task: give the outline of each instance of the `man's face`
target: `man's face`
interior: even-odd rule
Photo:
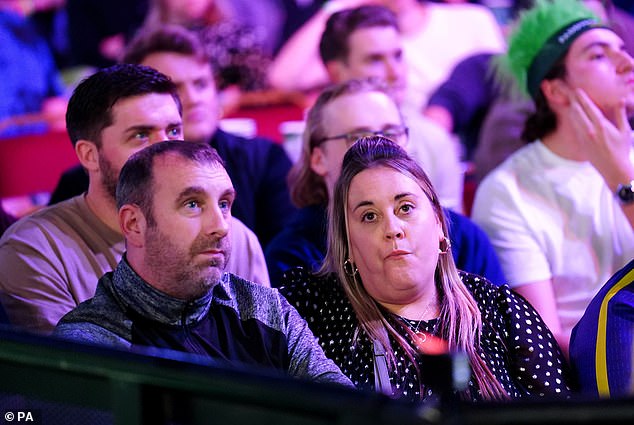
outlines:
[[[176,298],[189,300],[199,297],[208,291],[220,280],[230,254],[230,229],[231,207],[235,197],[235,193],[231,180],[223,167],[219,164],[199,164],[175,154],[168,154],[155,159],[153,167],[152,204],[152,219],[148,221],[144,237],[144,261],[147,280],[160,290]]]
[[[183,109],[183,118],[186,140],[196,142],[207,142],[217,129],[219,118],[219,109],[216,89],[211,66],[208,62],[201,62],[192,56],[168,52],[150,54],[146,57],[141,64],[151,67],[170,77],[176,85]]]
[[[406,83],[406,68],[403,56],[402,42],[399,34],[394,27],[370,27],[354,31],[348,39],[348,58],[344,61],[335,61],[331,75],[335,83],[355,79],[376,78],[385,81],[394,92],[395,97],[399,102],[404,95]]]
[[[340,96],[325,106],[323,110],[323,125],[327,138],[354,132],[369,131],[384,131],[403,127],[403,122],[396,104],[387,94],[379,91],[368,91],[359,93]],[[343,158],[350,144],[344,137],[326,141],[314,148],[311,154],[311,167],[313,171],[324,178],[330,197],[332,195],[336,181],[340,174]],[[408,142],[405,135],[394,141],[404,146]]]
[[[98,150],[99,170],[101,184],[114,200],[119,173],[125,162],[132,154],[152,144],[169,139],[182,139],[182,122],[178,107],[171,95],[153,93],[128,98],[118,101],[112,108],[113,124],[103,129],[101,135],[101,146]]]
[[[634,60],[624,51],[623,42],[614,32],[607,29],[598,28],[587,31],[578,37],[572,44],[565,58],[566,75],[565,81],[571,88],[582,88],[609,119],[617,107],[623,99],[630,112],[634,112]]]

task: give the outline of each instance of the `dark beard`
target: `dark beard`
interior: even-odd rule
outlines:
[[[116,171],[112,165],[112,163],[106,159],[102,152],[100,150],[99,155],[99,164],[100,170],[102,174],[101,180],[102,186],[111,197],[112,199],[116,199],[116,189],[118,180],[119,172]]]
[[[221,280],[230,252],[230,239],[228,235],[220,239],[207,237],[200,237],[193,242],[191,247],[186,253],[178,250],[171,242],[169,238],[154,225],[148,227],[146,238],[146,262],[154,271],[161,271],[161,275],[165,276],[162,290],[172,296],[182,299],[196,299],[209,291]],[[225,252],[225,257],[222,261],[214,259],[207,263],[194,265],[193,260],[197,254],[215,248],[220,248]],[[215,273],[209,274],[202,272],[208,268],[215,268]]]

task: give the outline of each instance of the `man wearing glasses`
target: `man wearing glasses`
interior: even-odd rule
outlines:
[[[372,80],[350,80],[325,89],[308,112],[301,156],[289,173],[289,186],[292,202],[301,209],[290,225],[273,239],[265,251],[272,286],[277,286],[282,274],[292,267],[301,266],[314,271],[319,268],[326,252],[326,211],[333,194],[336,181],[339,176],[345,151],[361,136],[381,135],[389,138],[405,148],[409,142],[408,131],[397,105],[382,83]],[[505,283],[497,257],[484,232],[465,217],[449,209],[444,209],[451,226],[450,236],[454,258],[459,268],[486,277],[492,282],[498,284]]]
[[[423,116],[421,111],[402,108],[406,93],[406,83],[407,67],[403,53],[402,41],[396,16],[390,9],[377,5],[364,5],[356,8],[342,10],[331,15],[322,34],[319,47],[320,57],[332,82],[339,83],[352,79],[378,78],[383,81],[403,113],[405,122],[409,128],[409,142],[406,150],[423,168],[431,181],[442,205],[458,212],[463,212],[463,190],[464,174],[459,158],[459,142],[452,139],[450,135],[431,120]]]

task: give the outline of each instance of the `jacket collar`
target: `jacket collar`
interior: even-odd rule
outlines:
[[[113,286],[116,294],[120,301],[126,308],[134,311],[143,317],[168,325],[187,325],[197,322],[203,318],[208,311],[216,289],[222,291],[223,283],[229,278],[228,274],[224,273],[219,284],[199,298],[191,300],[183,300],[172,297],[158,290],[142,279],[131,267],[124,256],[115,270],[113,276]]]

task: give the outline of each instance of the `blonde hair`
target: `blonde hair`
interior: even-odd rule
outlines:
[[[382,308],[366,291],[357,273],[351,274],[345,272],[344,265],[350,253],[347,223],[347,201],[351,181],[360,171],[381,166],[393,169],[411,178],[418,183],[431,203],[437,219],[441,225],[443,234],[448,235],[448,227],[438,198],[427,176],[418,164],[406,154],[404,150],[389,139],[379,136],[360,139],[349,149],[344,158],[341,174],[337,182],[329,212],[328,251],[320,273],[336,273],[356,313],[361,330],[372,340],[378,340],[385,348],[390,369],[394,369],[396,361],[389,339],[391,335],[415,365],[415,351],[400,333],[387,320]],[[482,396],[487,399],[508,399],[508,395],[479,354],[482,319],[478,306],[459,276],[451,253],[447,255],[440,255],[435,274],[435,279],[440,305],[439,332],[441,337],[446,340],[450,351],[460,351],[466,353]]]

